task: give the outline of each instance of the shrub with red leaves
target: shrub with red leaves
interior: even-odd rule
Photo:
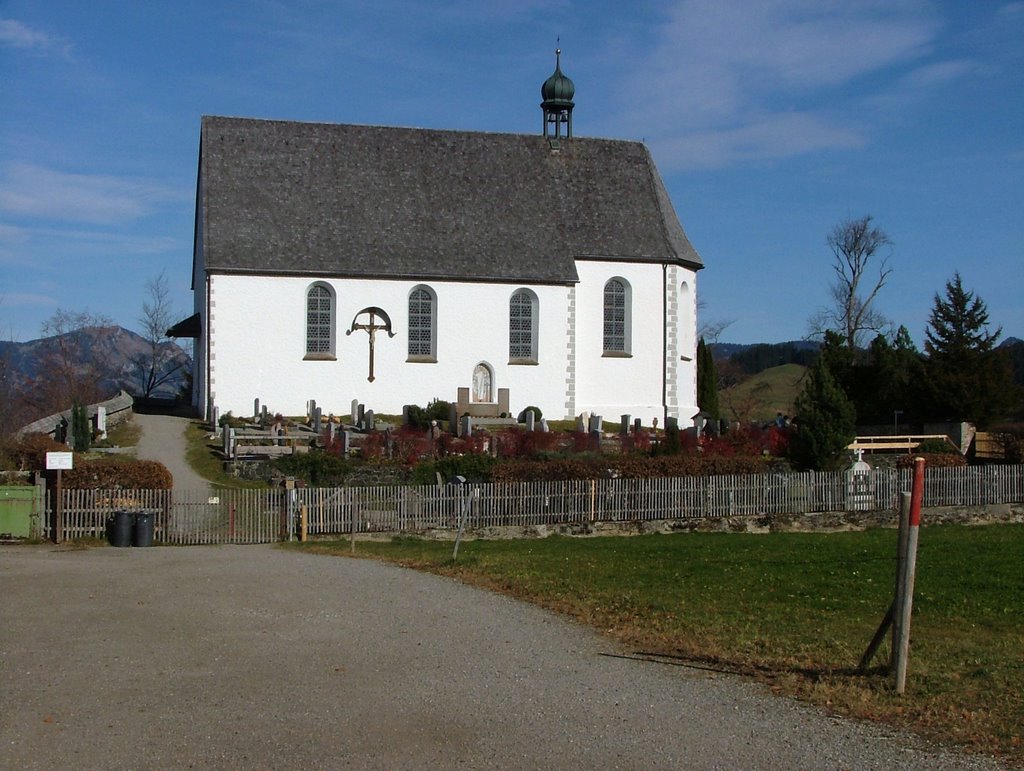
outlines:
[[[63,472],[63,486],[69,489],[169,489],[174,485],[170,471],[161,463],[154,461],[107,459],[80,461],[76,460],[73,470]]]
[[[13,440],[6,444],[0,452],[3,457],[3,466],[9,466],[10,470],[25,471],[39,471],[46,468],[46,452],[66,452],[70,449],[65,445],[56,441],[47,434],[39,433],[30,433]]]

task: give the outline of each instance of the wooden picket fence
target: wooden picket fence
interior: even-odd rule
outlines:
[[[910,489],[910,470],[877,469],[854,477],[848,472],[771,474],[643,479],[612,479],[504,484],[285,489],[143,490],[64,490],[62,505],[62,538],[105,537],[108,520],[118,511],[147,511],[153,518],[154,542],[177,544],[238,544],[271,542],[295,537],[304,525],[308,535],[343,535],[374,532],[411,533],[457,528],[461,516],[467,512],[467,528],[514,527],[592,522],[617,522],[894,509],[900,493]],[[1024,466],[978,466],[959,468],[933,468],[926,471],[924,506],[975,506],[1024,502]],[[47,535],[52,535],[52,516]]]

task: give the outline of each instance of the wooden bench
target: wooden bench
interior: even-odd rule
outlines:
[[[896,451],[909,453],[916,449],[926,440],[940,440],[945,442],[959,453],[960,449],[945,435],[903,435],[901,436],[857,436],[854,441],[846,447],[851,450],[862,450],[869,453],[874,452]]]

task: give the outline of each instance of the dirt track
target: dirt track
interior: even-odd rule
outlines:
[[[631,659],[592,633],[532,607],[435,577],[361,560],[294,553],[268,546],[58,550],[51,546],[0,547],[0,767],[5,768],[758,768],[992,768],[986,761],[943,753],[882,730],[832,718],[725,675]]]

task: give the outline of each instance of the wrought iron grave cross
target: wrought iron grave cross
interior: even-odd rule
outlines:
[[[368,381],[373,382],[375,378],[374,371],[375,334],[379,330],[386,331],[389,337],[394,337],[396,333],[392,332],[391,321],[387,313],[378,307],[368,307],[358,312],[354,318],[350,328],[346,333],[347,337],[357,330],[364,330],[368,332],[369,340],[369,364]],[[365,315],[369,318],[365,323],[357,323],[360,317]],[[382,323],[375,322],[379,316]]]

